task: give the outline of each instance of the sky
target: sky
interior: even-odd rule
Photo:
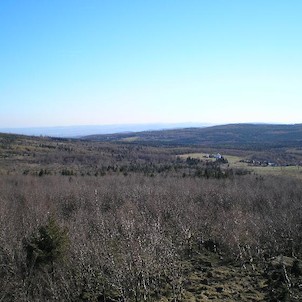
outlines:
[[[302,0],[296,0],[130,0],[2,0],[0,4],[0,128],[56,126],[158,123],[183,123],[187,122],[220,124],[249,122],[280,123],[302,123]]]

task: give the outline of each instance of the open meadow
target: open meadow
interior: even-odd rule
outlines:
[[[243,169],[247,170],[251,173],[258,175],[275,176],[294,177],[302,180],[302,165],[299,164],[295,165],[268,165],[255,164],[246,162],[247,158],[249,158],[249,155],[245,156],[239,156],[231,155],[223,153],[222,155],[228,162],[221,165],[222,168],[226,168]],[[189,157],[205,161],[208,161],[212,162],[216,160],[215,158],[209,158],[209,153],[189,153],[185,154],[181,154],[179,158],[185,159]],[[291,152],[296,153],[296,150],[292,150]]]

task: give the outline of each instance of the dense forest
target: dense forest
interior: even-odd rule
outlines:
[[[176,301],[301,301],[302,273],[302,194],[301,177],[278,176],[273,174],[260,175],[250,170],[229,165],[226,158],[213,160],[201,159],[181,155],[202,152],[217,153],[227,149],[225,145],[213,149],[192,144],[169,146],[134,144],[130,142],[104,142],[9,135],[0,134],[0,301]],[[282,144],[281,149],[243,150],[234,146],[229,152],[257,158],[265,153],[274,155],[277,151],[285,163],[289,153],[293,156],[288,159],[300,160],[298,149],[291,153]]]

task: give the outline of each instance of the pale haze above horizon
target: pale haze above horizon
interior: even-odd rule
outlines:
[[[22,1],[14,0],[0,2],[0,128],[29,127],[44,127],[78,125],[103,125],[159,123],[208,123],[215,124],[238,123],[302,123],[302,100],[302,0],[260,0],[247,1],[237,0],[191,0],[187,1],[169,0],[122,1],[118,0],[82,0]]]

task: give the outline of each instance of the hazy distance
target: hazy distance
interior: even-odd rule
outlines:
[[[203,127],[210,126],[209,124],[193,123],[181,123],[177,124],[131,124],[103,125],[98,125],[76,126],[47,127],[18,128],[0,128],[0,133],[21,134],[23,135],[38,136],[65,137],[74,138],[96,134],[109,134],[127,132],[135,132],[152,130],[175,129],[179,128],[196,127]]]

